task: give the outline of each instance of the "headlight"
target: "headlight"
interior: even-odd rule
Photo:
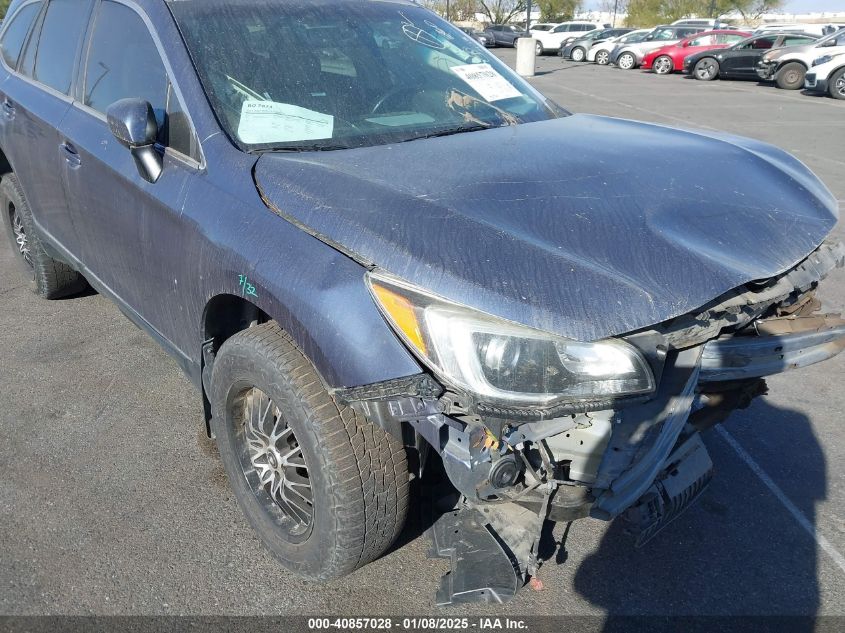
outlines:
[[[828,62],[832,60],[834,56],[832,55],[825,55],[816,59],[812,62],[812,66],[817,66]]]
[[[652,392],[655,387],[653,375],[643,356],[632,346],[622,341],[611,339],[590,343],[575,341],[498,318],[429,294],[398,279],[370,272],[368,280],[374,298],[392,327],[423,362],[448,385],[473,393],[487,402],[542,405],[563,401],[595,400]]]

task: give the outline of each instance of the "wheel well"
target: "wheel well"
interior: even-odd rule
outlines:
[[[785,60],[780,63],[777,67],[776,73],[778,72],[785,66],[792,63],[795,63],[800,65],[807,69],[807,65],[803,61],[795,59],[791,59],[789,60]]]
[[[202,329],[203,334],[202,357],[202,391],[207,433],[211,437],[210,421],[211,417],[211,405],[207,395],[207,389],[210,383],[210,376],[215,354],[227,339],[257,323],[264,323],[271,320],[269,316],[257,306],[244,298],[228,294],[214,296],[207,304],[204,311]]]
[[[0,148],[0,177],[9,173],[13,172],[11,165],[8,160],[2,148]]]

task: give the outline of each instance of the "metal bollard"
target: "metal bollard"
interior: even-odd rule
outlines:
[[[516,42],[516,51],[517,55],[516,62],[516,72],[523,77],[532,77],[535,75],[536,49],[536,40],[533,38],[519,38]]]

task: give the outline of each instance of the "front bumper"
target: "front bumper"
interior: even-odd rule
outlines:
[[[776,73],[776,70],[778,65],[776,61],[761,61],[756,64],[755,70],[760,80],[769,81],[773,80]]]
[[[804,87],[807,91],[815,93],[824,94],[828,93],[828,83],[827,79],[818,78],[815,72],[808,72],[805,76],[805,83]]]

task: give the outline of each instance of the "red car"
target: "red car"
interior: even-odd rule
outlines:
[[[653,69],[656,74],[668,74],[674,71],[682,71],[684,67],[684,58],[688,56],[702,51],[727,47],[743,39],[750,37],[751,33],[734,30],[714,30],[695,34],[673,44],[667,45],[646,54],[641,65],[642,69]]]

